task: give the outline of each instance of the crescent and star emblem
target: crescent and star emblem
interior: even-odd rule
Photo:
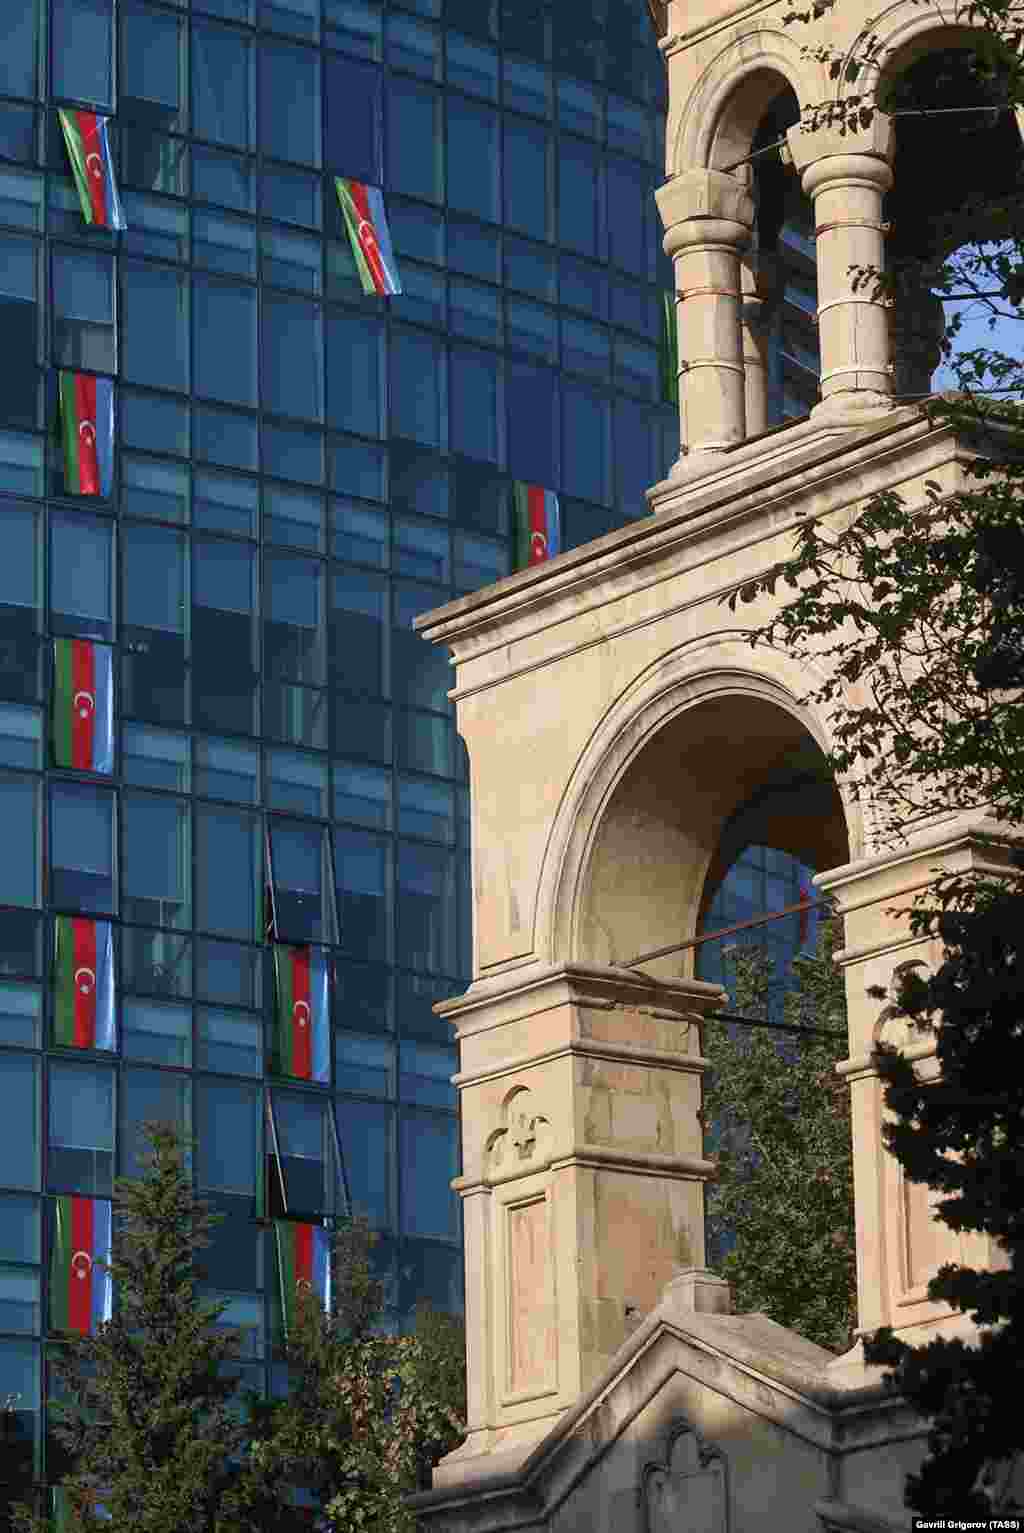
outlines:
[[[73,705],[80,718],[85,719],[95,712],[96,703],[94,694],[87,690],[79,690],[74,694]]]
[[[94,992],[96,985],[96,978],[95,971],[85,966],[75,969],[74,984],[81,995],[86,996],[90,995]]]
[[[308,1025],[310,1017],[310,1009],[309,1004],[303,1001],[296,1001],[293,1005],[293,1017],[296,1023],[300,1028],[304,1028]]]
[[[78,1250],[73,1255],[71,1261],[71,1269],[74,1276],[80,1280],[84,1280],[90,1273],[93,1263],[92,1255],[83,1250]]]
[[[95,445],[96,437],[96,430],[95,425],[92,421],[86,420],[79,423],[79,433],[80,437],[85,444],[90,447]]]
[[[531,550],[544,554],[547,550],[547,536],[543,532],[537,531],[533,531],[530,538],[531,546]]]
[[[103,179],[103,163],[101,155],[98,152],[94,151],[86,155],[85,162],[86,169],[88,174],[98,181]]]

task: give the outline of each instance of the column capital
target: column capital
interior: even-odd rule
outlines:
[[[823,126],[807,131],[799,124],[786,131],[788,156],[802,178],[810,168],[830,159],[866,159],[878,162],[877,167],[865,166],[859,170],[862,175],[885,177],[894,155],[895,139],[892,120],[886,113],[875,110],[868,126],[853,131],[840,124]],[[822,165],[818,175],[822,179],[834,179],[845,172],[839,168]],[[856,174],[854,167],[849,167],[850,174]],[[804,190],[811,192],[805,180]]]
[[[742,182],[727,173],[711,170],[694,169],[680,172],[655,190],[655,199],[666,234],[666,249],[669,254],[668,241],[674,228],[691,220],[706,220],[743,226],[744,233],[735,242],[740,243],[752,229],[755,213],[753,201]]]

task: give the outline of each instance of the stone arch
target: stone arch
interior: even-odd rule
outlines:
[[[799,702],[808,686],[824,679],[805,663],[799,665],[779,650],[752,650],[741,630],[727,630],[680,647],[652,665],[623,692],[598,723],[562,797],[541,869],[536,916],[535,953],[541,961],[625,964],[636,953],[682,939],[693,931],[721,829],[751,791],[799,746],[821,757],[830,744],[827,728],[816,710]],[[861,811],[841,784],[834,787],[833,817],[841,818],[845,847],[833,827],[818,865],[830,866],[860,854],[864,840]],[[643,965],[649,973],[664,979],[690,974],[692,955],[676,955]],[[742,742],[743,759],[724,772],[716,755]]]
[[[819,65],[801,56],[799,44],[783,29],[758,28],[732,38],[703,71],[684,104],[674,131],[670,131],[669,176],[694,168],[722,169],[748,154],[760,120],[769,102],[788,86],[793,91],[801,109],[823,98],[827,84]]]

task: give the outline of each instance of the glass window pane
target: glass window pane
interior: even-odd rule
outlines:
[[[558,482],[557,423],[557,384],[554,372],[547,368],[510,360],[506,373],[509,471],[515,479],[543,486],[555,486]]]
[[[412,1110],[402,1113],[400,1158],[401,1179],[402,1229],[406,1235],[454,1239],[458,1234],[458,1212],[456,1198],[449,1186],[451,1179],[458,1175],[458,1127],[455,1118]]]
[[[125,792],[122,806],[122,914],[125,919],[150,926],[191,927],[190,876],[191,868],[190,817],[187,805],[165,797],[153,797]]]
[[[422,635],[412,630],[412,622],[416,616],[437,606],[447,595],[436,588],[395,581],[395,599],[394,628],[392,634],[392,668],[393,692],[396,699],[409,705],[445,712],[449,707],[447,693],[453,682],[451,666],[443,650],[424,641]]]
[[[394,1094],[394,1044],[380,1038],[339,1030],[335,1037],[335,1059],[336,1081],[339,1090],[363,1093],[380,1097],[388,1097]]]
[[[287,942],[325,942],[333,940],[333,918],[329,890],[329,874],[325,870],[327,859],[326,832],[321,827],[272,819],[270,823],[271,854],[273,859],[274,905],[279,940]]]
[[[260,87],[261,99],[260,130],[261,148],[265,154],[300,164],[320,166],[321,155],[320,54],[314,49],[266,41],[260,44]]]
[[[327,372],[327,422],[337,429],[379,437],[383,431],[383,406],[384,328],[382,322],[370,316],[348,311],[328,312],[326,328]]]
[[[9,984],[0,984],[0,1044],[40,1047],[42,1005],[40,991],[33,987]]]
[[[323,629],[323,567],[318,561],[268,553],[264,557],[264,668],[269,677],[318,685],[325,683]]]
[[[194,325],[197,390],[205,396],[226,402],[254,406],[256,402],[256,346],[257,302],[255,289],[227,284],[198,274],[194,280]]]
[[[428,1106],[437,1106],[454,1109],[457,1103],[456,1089],[451,1084],[451,1078],[458,1070],[458,1049],[403,1041],[400,1046],[400,1071],[399,1090],[403,1101]]]
[[[196,653],[204,657],[203,668],[192,668],[193,720],[202,727],[248,733],[252,731],[257,674],[255,664],[256,633],[252,613],[255,595],[255,557],[252,548],[235,543],[193,538],[192,640]]]
[[[559,150],[558,238],[560,243],[583,254],[604,259],[604,239],[603,178],[601,174],[601,154],[595,147],[564,135]]]
[[[89,1196],[110,1197],[113,1187],[114,1112],[114,1069],[107,1067],[81,1065],[51,1060],[49,1067],[49,1132],[47,1185],[51,1190],[74,1192]]]
[[[154,1001],[126,1000],[122,1008],[122,1044],[124,1057],[156,1064],[188,1067],[191,1062],[191,1043],[192,1023],[191,1008],[158,1003]]]
[[[254,148],[254,110],[255,88],[253,50],[251,42],[243,35],[215,23],[196,21],[192,28],[192,104],[193,128],[196,135],[205,139],[246,149]]]
[[[563,486],[567,493],[603,504],[610,503],[611,423],[609,401],[593,390],[567,379],[563,382]],[[588,451],[584,453],[572,450],[572,444],[586,441]]]
[[[503,460],[504,412],[503,370],[500,358],[492,352],[454,345],[451,350],[451,450],[499,464]]]
[[[341,1190],[329,1114],[330,1103],[313,1095],[274,1090],[272,1095],[281,1171],[283,1177],[288,1213],[293,1217],[305,1215],[312,1218],[331,1213],[339,1206]],[[271,1177],[278,1173],[274,1166]]]
[[[551,175],[550,132],[538,123],[506,114],[504,121],[504,223],[541,240],[550,236]]]
[[[53,31],[51,43],[53,66],[52,88],[55,95],[87,102],[98,107],[113,105],[113,0],[53,0]]]
[[[112,528],[110,522],[54,512],[50,515],[50,592],[51,626],[56,633],[103,639],[112,637],[111,582]]]
[[[35,1058],[4,1052],[0,1057],[0,1115],[4,1124],[5,1148],[0,1167],[0,1185],[11,1188],[39,1189],[40,1092],[39,1061]]]
[[[205,472],[197,472],[194,478],[193,519],[196,525],[212,531],[220,531],[255,537],[258,500],[258,489],[256,483],[236,477]]]
[[[53,319],[53,362],[59,366],[88,369],[111,374],[115,369],[116,359],[114,328],[114,257],[98,250],[53,248],[52,252]]]
[[[262,861],[257,834],[257,823],[251,815],[228,812],[224,808],[199,804],[196,808],[196,919],[198,929],[251,940],[258,935],[257,910]]]
[[[402,767],[449,777],[452,772],[452,728],[449,720],[435,714],[398,710],[397,764]]]
[[[119,1154],[121,1175],[135,1177],[144,1174],[140,1159],[149,1150],[142,1131],[145,1121],[158,1121],[169,1124],[184,1138],[191,1136],[191,1085],[189,1079],[173,1072],[134,1067],[123,1070],[120,1109]],[[190,1164],[192,1154],[188,1150],[187,1155]]]
[[[493,47],[472,40],[450,29],[451,18],[449,14],[449,29],[446,35],[447,74],[449,83],[471,94],[482,96],[496,102],[498,95],[498,69],[497,50]]]
[[[438,848],[400,842],[398,849],[397,928],[397,948],[404,966],[428,973],[453,973],[455,968],[454,925],[454,863],[451,854]]]
[[[445,349],[441,339],[420,332],[396,327],[392,330],[390,358],[391,433],[428,446],[445,447],[447,434],[447,392],[445,370]]]
[[[112,791],[80,784],[52,781],[50,789],[50,899],[60,909],[100,913],[112,912],[115,907],[113,863],[114,795]]]
[[[645,236],[645,206],[649,194],[650,168],[609,156],[607,164],[609,260],[615,266],[641,277],[648,275]]]
[[[124,377],[136,382],[187,391],[189,386],[188,274],[128,259],[122,262],[123,323],[121,327]]]
[[[196,1089],[197,1179],[199,1192],[225,1192],[251,1197],[255,1196],[257,1167],[261,1140],[261,1095],[259,1087],[199,1079]]]
[[[332,499],[329,508],[331,527],[331,551],[334,557],[347,562],[354,562],[386,568],[389,562],[389,530],[387,514],[370,507]]]
[[[452,95],[447,102],[448,160],[448,204],[453,209],[478,216],[492,223],[499,223],[500,149],[498,112],[477,103]]]
[[[503,99],[506,107],[549,119],[552,109],[552,84],[550,71],[534,61],[511,56],[506,52],[503,62]]]
[[[252,1009],[261,1007],[264,958],[266,954],[260,930],[260,947],[207,939],[196,941],[195,992],[199,999],[220,1005],[237,1005]]]
[[[377,1033],[389,1031],[391,973],[387,968],[374,964],[347,962],[340,960],[335,964],[336,976],[335,1007],[339,1024],[347,1028]]]
[[[241,220],[210,213],[196,212],[193,219],[193,258],[195,265],[228,274],[255,278],[257,265],[255,228]]]
[[[13,1195],[2,1195],[0,1199],[0,1259],[21,1263],[39,1263],[41,1259],[41,1216],[39,1198]]]
[[[394,76],[388,84],[388,152],[387,183],[389,190],[440,203],[443,195],[443,127],[440,92],[428,86]]]
[[[449,577],[449,534],[447,529],[431,523],[396,518],[394,524],[394,564],[397,572],[437,581],[447,581]]]
[[[4,855],[0,862],[0,903],[24,906],[38,905],[40,901],[40,883],[39,786],[36,780],[0,772],[0,823],[4,828]]]
[[[272,750],[267,753],[267,802],[271,807],[320,817],[327,814],[327,763],[317,757],[286,751]]]
[[[443,73],[441,34],[437,28],[403,15],[390,15],[387,22],[387,58],[392,68],[419,75],[431,80],[441,80]]]
[[[338,570],[331,575],[330,660],[332,680],[351,691],[378,694],[384,692],[384,620],[387,595],[387,581],[363,571]]]
[[[167,129],[184,127],[183,115],[185,64],[184,41],[185,24],[183,20],[144,4],[135,3],[121,9],[122,66],[119,81],[119,107],[121,113]]]
[[[366,759],[390,765],[392,757],[392,736],[391,709],[388,704],[337,694],[333,703],[332,747],[333,752],[358,755]]]
[[[250,804],[259,803],[259,748],[230,741],[203,737],[196,741],[196,792],[204,796]]]
[[[385,769],[343,762],[334,765],[334,818],[378,829],[389,829],[391,822],[391,773]]]
[[[11,15],[5,19],[5,47],[0,53],[0,89],[4,94],[31,97],[37,93],[37,65],[39,53],[39,0],[26,0],[14,8]]]
[[[398,828],[401,833],[424,837],[450,843],[454,838],[454,814],[452,790],[440,784],[413,778],[398,777]]]
[[[200,1008],[197,1017],[197,1063],[200,1068],[234,1075],[259,1076],[263,1073],[263,1027],[260,1017],[246,1012]]]
[[[331,172],[378,185],[381,178],[381,73],[379,66],[328,53],[325,62],[326,116],[325,165]]]
[[[355,957],[385,960],[389,958],[389,917],[388,904],[390,843],[365,832],[338,828],[334,832],[334,854],[340,946],[348,954]]]
[[[264,408],[280,414],[302,417],[318,421],[323,421],[323,334],[322,311],[318,305],[268,293],[264,295],[263,306],[262,395]]]
[[[394,1110],[390,1107],[342,1098],[337,1105],[338,1123],[353,1211],[365,1215],[374,1229],[385,1230],[392,1224],[392,1187],[394,1146]]]
[[[246,158],[194,145],[192,151],[193,194],[197,199],[242,212],[254,213],[256,209],[255,174],[253,165]]]

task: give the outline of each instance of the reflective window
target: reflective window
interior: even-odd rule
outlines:
[[[201,1079],[196,1084],[197,1183],[200,1193],[216,1192],[233,1194],[251,1199],[255,1196],[261,1146],[261,1092],[260,1087]]]
[[[390,410],[391,429],[394,434],[427,446],[442,447],[446,445],[448,411],[445,362],[446,352],[442,340],[418,331],[395,326],[391,333],[390,362]]]
[[[335,1212],[342,1200],[342,1185],[335,1144],[331,1104],[321,1097],[275,1089],[271,1095],[277,1154],[273,1153],[273,1136],[270,1142],[267,1176],[271,1213],[276,1212],[275,1204],[290,1217],[312,1219]]]
[[[378,437],[383,431],[384,381],[384,327],[379,319],[363,314],[346,311],[328,313],[326,324],[327,423],[335,428]]]
[[[260,1076],[263,1070],[263,1020],[258,1016],[241,1011],[200,1008],[197,1015],[197,1065],[201,1068],[233,1075]]]
[[[53,247],[52,254],[53,318],[53,362],[58,366],[112,373],[116,366],[114,323],[114,264],[112,256],[97,250]]]
[[[381,1097],[394,1095],[394,1045],[380,1038],[339,1030],[335,1036],[335,1072],[337,1085],[340,1090],[364,1093]]]
[[[50,864],[49,897],[53,904],[64,910],[102,914],[115,910],[114,857],[114,792],[84,784],[53,781],[50,785]]]
[[[455,968],[454,923],[454,863],[451,854],[438,848],[400,842],[398,847],[396,907],[397,921],[397,948],[404,966],[430,973],[453,973]]]
[[[109,1198],[113,1189],[114,1118],[114,1069],[53,1060],[49,1064],[49,1132],[47,1184],[50,1190]]]
[[[330,645],[330,665],[333,682],[351,691],[379,694],[385,690],[384,653],[387,581],[362,571],[336,570],[331,578]]]
[[[208,21],[195,21],[192,28],[192,106],[193,130],[198,136],[214,142],[245,149],[254,148],[254,116],[255,82],[253,44],[243,34]]]
[[[142,1127],[148,1120],[169,1123],[183,1139],[190,1134],[191,1110],[191,1082],[187,1077],[171,1072],[132,1066],[123,1070],[120,1097],[119,1132],[120,1174],[133,1177],[142,1175],[144,1170],[140,1157],[148,1153],[148,1146]]]
[[[113,0],[53,0],[53,32],[51,42],[53,69],[52,89],[55,95],[87,102],[97,107],[112,107],[113,100]]]
[[[109,522],[57,512],[50,514],[50,593],[51,627],[54,632],[74,636],[107,639],[113,636],[112,611],[112,528]]]
[[[503,126],[504,150],[504,221],[510,226],[536,238],[544,239],[550,236],[551,186],[551,148],[549,131],[538,123],[506,114]]]
[[[325,165],[330,172],[379,185],[381,173],[381,72],[378,66],[327,53],[325,60],[326,126]]]
[[[333,941],[334,927],[326,831],[320,827],[272,818],[268,824],[273,869],[274,913],[279,941],[294,943]]]
[[[609,400],[583,384],[566,379],[563,383],[562,397],[563,419],[563,486],[568,493],[599,503],[608,503],[610,499],[611,438],[611,418]],[[574,445],[586,441],[587,452],[573,451]]]
[[[448,181],[447,200],[451,209],[475,215],[494,224],[500,220],[499,196],[501,165],[498,113],[490,108],[452,95],[447,102]]]
[[[559,151],[558,235],[560,243],[573,250],[600,259],[604,258],[604,189],[600,153],[596,148],[579,140],[563,135]]]
[[[339,939],[343,952],[354,957],[386,960],[390,956],[388,895],[389,881],[390,843],[367,832],[338,828],[334,832],[334,853]]]
[[[394,1111],[392,1107],[347,1098],[338,1100],[337,1117],[353,1211],[365,1215],[374,1229],[386,1230],[393,1220]]]
[[[123,364],[125,377],[134,382],[184,390],[189,388],[189,288],[187,274],[133,260],[122,261],[123,340]]]
[[[393,658],[393,692],[396,700],[414,706],[444,712],[450,706],[446,694],[453,684],[452,669],[443,647],[430,644],[411,627],[415,617],[437,606],[443,598],[437,588],[396,581],[394,585],[394,628],[392,634]]]
[[[404,1102],[455,1109],[457,1102],[456,1088],[451,1085],[451,1077],[458,1071],[458,1049],[404,1041],[400,1045],[399,1093]]]
[[[192,1017],[190,1008],[152,1001],[126,1000],[122,1008],[122,1048],[126,1058],[163,1065],[188,1066],[191,1062]]]
[[[246,733],[252,732],[256,682],[254,607],[256,570],[254,551],[243,545],[203,538],[193,540],[192,597],[192,641],[195,651],[205,657],[203,667],[192,669],[193,720],[202,727]]]
[[[193,285],[196,388],[202,395],[225,402],[254,406],[256,402],[257,299],[254,288],[233,285],[197,274]]]
[[[267,752],[267,802],[270,807],[317,816],[324,816],[328,813],[327,802],[327,787],[328,769],[325,761],[317,757],[288,751],[273,750]]]
[[[182,724],[186,718],[186,689],[187,541],[181,534],[162,528],[125,524],[122,536],[122,640],[125,648],[124,689],[121,701],[125,712],[167,724]]]
[[[260,91],[261,95],[260,136],[262,152],[277,158],[311,166],[320,166],[321,155],[320,54],[314,50],[281,42],[264,41],[260,45]]]
[[[402,1229],[406,1235],[454,1239],[458,1233],[458,1212],[455,1194],[450,1189],[450,1182],[458,1173],[458,1127],[455,1118],[410,1109],[402,1114],[400,1150]]]
[[[29,1056],[5,1052],[0,1054],[0,1115],[4,1124],[5,1146],[0,1169],[0,1185],[10,1188],[38,1189],[40,1172],[39,1162],[40,1134],[40,1062]]]
[[[394,76],[388,82],[388,150],[387,183],[389,190],[437,202],[442,199],[444,173],[442,99],[440,92],[420,83]]]
[[[39,1199],[33,1197],[12,1195],[2,1195],[0,1199],[0,1260],[11,1262],[39,1264],[41,1258],[41,1220]]]
[[[279,413],[323,421],[323,333],[322,312],[319,305],[267,293],[263,300],[262,361],[262,392],[264,408]],[[211,326],[212,332],[219,335],[217,328]]]
[[[0,1044],[40,1047],[42,1005],[41,992],[35,987],[7,984],[0,984]]]
[[[6,353],[11,363],[0,382],[0,410],[6,423],[31,427],[37,425],[37,364],[39,360],[39,314],[38,293],[39,247],[35,241],[5,235],[0,238],[0,320],[3,326]]]
[[[0,772],[0,822],[4,827],[4,855],[0,862],[0,903],[27,906],[38,905],[40,901],[40,844],[39,785],[36,779]]]
[[[20,4],[5,21],[5,44],[0,56],[0,90],[5,94],[30,97],[37,92],[37,66],[39,50],[39,0],[26,0],[25,4]]]
[[[185,26],[184,20],[137,1],[121,8],[121,73],[119,79],[119,115],[133,118],[136,133],[140,127],[184,128]]]
[[[196,807],[196,925],[201,930],[247,939],[257,936],[257,898],[259,891],[258,869],[262,869],[262,850],[259,845],[257,823],[254,816],[199,803]]]
[[[451,397],[450,406],[451,426],[450,445],[452,450],[494,462],[503,461],[504,416],[503,365],[496,353],[455,345],[451,349]]]
[[[510,360],[506,372],[509,471],[515,479],[543,486],[555,486],[558,482],[557,425],[557,386],[555,374],[551,369]]]
[[[124,919],[150,926],[191,927],[191,858],[190,813],[187,804],[167,797],[158,797],[126,792],[122,801],[122,871],[121,908]]]

